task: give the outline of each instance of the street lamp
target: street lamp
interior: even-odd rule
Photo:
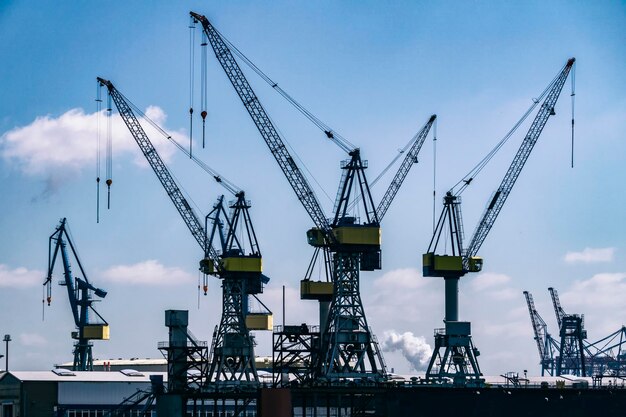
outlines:
[[[5,371],[9,372],[8,371],[8,367],[9,351],[9,342],[12,340],[10,335],[8,334],[7,333],[4,337],[3,341],[6,343],[5,356]]]

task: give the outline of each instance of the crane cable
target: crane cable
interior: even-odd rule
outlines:
[[[202,169],[213,177],[215,181],[231,193],[235,195],[242,190],[233,183],[220,175],[217,171],[213,169],[188,151],[169,134],[155,122],[147,116],[133,103],[118,90],[117,93],[127,102],[130,107],[154,128],[164,137],[172,143],[182,152],[196,163]]]
[[[327,138],[334,142],[343,150],[348,153],[357,147],[329,126],[307,109],[284,90],[249,59],[233,44],[220,32],[214,28],[214,29],[231,50],[250,68],[262,79],[283,97],[308,119],[316,126],[326,134]]]
[[[572,117],[571,122],[571,168],[575,167],[574,166],[574,126],[575,120],[574,122],[575,116],[575,72],[576,64],[575,62],[571,71],[571,113]]]
[[[275,128],[278,133],[281,137],[285,145],[288,149],[291,155],[299,162],[298,166],[301,166],[308,175],[309,178],[311,178],[331,203],[333,203],[333,200],[313,174],[296,151],[277,126],[269,114],[267,116],[270,120],[270,121]]]
[[[432,217],[433,225],[433,234],[436,230],[436,178],[437,170],[436,172],[437,162],[437,145],[436,147],[437,141],[437,119],[435,119],[433,129],[433,219]]]
[[[97,87],[96,100],[96,109],[97,131],[96,135],[97,139],[96,154],[96,161],[97,159],[96,168],[96,217],[97,223],[99,223],[100,205],[100,188],[101,158],[101,122],[100,117],[102,100],[101,95],[101,86],[98,82]]]
[[[107,180],[106,178],[107,192],[107,209],[110,209],[110,201],[111,194],[110,194],[112,182],[112,116],[112,104],[110,95],[108,96],[107,111],[107,128],[106,139],[107,143],[106,152],[106,172]]]
[[[195,23],[195,19],[192,19],[188,28],[190,29],[189,34],[189,53],[190,57],[189,62],[190,63],[189,70],[189,119],[189,152],[188,152],[190,159],[192,154],[193,121],[194,88],[195,68]]]
[[[553,87],[560,75],[558,73],[548,85],[538,98],[533,98],[533,103],[523,115],[508,132],[484,158],[450,189],[453,195],[458,196],[466,189],[475,178],[485,167],[495,155],[512,136],[515,132],[523,123]]]
[[[207,78],[207,53],[208,39],[205,32],[202,30],[201,57],[201,107],[202,129],[202,144],[203,150],[205,147],[205,131],[207,111],[207,85],[208,87]]]

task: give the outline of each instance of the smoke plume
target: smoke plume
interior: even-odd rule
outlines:
[[[421,371],[425,370],[432,355],[432,349],[422,336],[417,337],[411,332],[407,332],[399,334],[393,330],[384,332],[382,343],[383,350],[391,352],[400,351],[410,364],[413,369],[417,371]]]

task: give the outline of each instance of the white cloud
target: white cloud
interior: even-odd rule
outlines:
[[[137,285],[160,285],[165,286],[187,284],[194,281],[194,277],[183,269],[175,267],[167,267],[163,265],[156,260],[149,260],[130,265],[120,265],[111,267],[102,273],[102,278],[111,282],[124,284]]]
[[[580,306],[585,306],[593,308],[599,308],[603,307],[623,310],[623,300],[626,299],[626,273],[601,273],[595,275],[588,280],[578,281],[574,283],[571,289],[564,293],[562,297],[564,301]],[[563,307],[568,311],[566,306]]]
[[[20,343],[25,346],[43,346],[47,344],[47,340],[42,336],[38,334],[34,333],[23,333],[19,335]]]
[[[443,280],[436,278],[424,278],[419,270],[411,268],[391,270],[373,282],[373,292],[362,294],[367,300],[366,307],[366,314],[375,317],[380,326],[386,327],[407,325],[411,322],[431,320],[422,313],[426,311],[440,311],[443,316]]]
[[[95,167],[96,161],[98,126],[98,112],[86,114],[83,109],[74,108],[57,117],[48,115],[38,117],[29,125],[14,128],[0,136],[0,153],[5,160],[13,162],[27,175],[45,175],[56,177],[64,173],[73,173],[85,167]],[[148,166],[122,119],[116,114],[112,114],[111,131],[113,155],[130,154],[135,155],[135,162],[143,166]],[[142,118],[138,118],[162,158],[167,162],[174,152],[173,146]],[[155,106],[149,106],[144,114],[162,127],[167,118],[163,110]],[[100,114],[101,137],[101,157],[105,157],[107,113],[103,110]],[[172,132],[172,137],[181,143],[185,140],[180,132]],[[105,160],[102,159],[102,175],[103,177]]]
[[[416,337],[412,332],[407,332],[400,334],[392,330],[384,332],[381,345],[383,350],[389,352],[400,351],[406,360],[407,359],[413,369],[417,371],[425,370],[432,355],[432,349],[423,336]]]
[[[476,291],[481,291],[502,285],[507,283],[512,280],[510,277],[504,274],[490,273],[482,273],[472,280],[471,285],[472,289]]]
[[[416,269],[410,268],[405,268],[403,269],[398,269],[387,272],[380,278],[375,281],[374,286],[380,289],[399,288],[408,290],[411,289],[416,289],[428,285],[428,280],[423,279],[421,272]]]
[[[19,267],[11,270],[6,264],[0,264],[0,287],[24,288],[42,284],[45,278],[45,274],[43,271],[35,270],[29,270],[24,267]]]
[[[582,263],[612,262],[616,248],[610,247],[608,248],[586,248],[580,252],[569,252],[565,255],[564,260],[569,263],[584,262]]]

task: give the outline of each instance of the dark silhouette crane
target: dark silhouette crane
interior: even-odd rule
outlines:
[[[207,383],[223,385],[258,385],[259,381],[254,361],[254,340],[249,330],[270,330],[272,314],[269,310],[261,314],[248,314],[248,295],[255,296],[263,291],[263,287],[270,279],[262,274],[262,257],[248,211],[250,204],[245,198],[245,193],[214,173],[214,179],[232,193],[237,200],[229,207],[234,210],[231,217],[226,216],[223,206],[223,195],[203,223],[192,209],[163,161],[158,154],[134,113],[130,103],[111,82],[102,78],[98,78],[99,84],[106,87],[117,107],[120,115],[176,208],[203,251],[204,257],[200,264],[201,271],[205,274],[214,275],[222,280],[223,303],[221,320],[214,333],[213,339],[210,365],[206,379]],[[221,242],[221,253],[217,252],[212,243],[216,230]],[[244,241],[237,237],[240,228],[245,228],[248,241]],[[213,221],[212,236],[208,237],[208,219]],[[208,167],[204,166],[205,170],[212,172]],[[190,157],[202,165],[195,157]]]
[[[580,376],[589,376],[587,369],[585,356],[586,344],[587,332],[584,328],[584,315],[574,314],[566,314],[561,305],[557,290],[551,287],[548,289],[550,293],[559,329],[560,342],[559,347],[559,355],[556,362],[556,375],[568,374]]]
[[[541,373],[543,377],[546,373],[551,376],[556,376],[556,363],[555,352],[559,352],[559,343],[548,333],[547,324],[540,315],[535,306],[533,297],[528,291],[524,291],[535,339],[540,357]]]
[[[467,246],[464,243],[460,193],[469,185],[473,178],[462,181],[462,185],[458,191],[449,190],[444,198],[444,206],[427,251],[423,256],[423,273],[425,277],[443,277],[445,282],[445,329],[438,329],[435,334],[435,348],[426,375],[430,379],[450,378],[459,385],[482,383],[480,368],[476,358],[480,352],[472,344],[470,322],[459,321],[458,312],[458,280],[468,272],[479,272],[482,268],[483,261],[477,254],[501,210],[550,116],[555,114],[554,108],[575,59],[571,57],[541,96],[545,98],[500,185],[492,197]],[[448,233],[452,254],[448,255],[440,255],[436,253],[437,248],[444,231]],[[538,104],[538,99],[533,106]]]
[[[314,373],[318,377],[332,380],[345,377],[383,379],[387,376],[385,366],[375,338],[367,324],[359,289],[359,272],[381,269],[380,233],[380,222],[407,174],[436,116],[433,116],[419,134],[415,144],[378,207],[374,203],[365,173],[367,162],[362,160],[360,151],[323,124],[290,97],[265,75],[264,79],[322,129],[327,137],[345,151],[351,157],[340,165],[343,171],[332,219],[327,218],[313,190],[287,149],[282,139],[242,71],[226,41],[205,17],[191,11],[191,17],[200,22],[217,58],[250,116],[290,184],[315,226],[307,232],[308,243],[314,247],[315,251],[305,279],[301,283],[301,298],[320,300],[320,323],[321,343],[318,351]],[[325,270],[331,282],[314,282],[309,279],[312,267],[321,251],[324,255]],[[362,205],[363,221],[350,214],[350,200],[358,196]]]
[[[89,281],[81,263],[73,243],[67,230],[67,219],[63,218],[53,234],[49,237],[49,248],[48,275],[43,285],[47,287],[47,302],[49,306],[52,300],[52,279],[57,257],[60,251],[64,270],[64,280],[58,283],[66,287],[74,321],[77,330],[72,333],[72,338],[76,340],[74,347],[74,357],[72,371],[93,371],[92,340],[109,340],[109,325],[93,307],[93,303],[97,301],[93,299],[92,293],[99,298],[104,298],[108,293],[104,290],[93,286]],[[70,260],[70,254],[67,248],[68,245],[83,278],[73,276]],[[94,314],[100,320],[94,321],[90,313]]]
[[[560,302],[557,290],[550,286],[549,290],[556,318],[559,325],[559,341],[552,338],[547,332],[547,326],[535,308],[532,298],[528,292],[524,292],[528,303],[535,340],[544,342],[545,348],[539,350],[543,375],[546,370],[550,376],[566,375],[587,376],[596,378],[611,377],[623,378],[626,374],[626,355],[625,351],[626,343],[626,327],[622,326],[616,331],[594,342],[587,342],[587,332],[584,328],[584,315],[566,313]]]

